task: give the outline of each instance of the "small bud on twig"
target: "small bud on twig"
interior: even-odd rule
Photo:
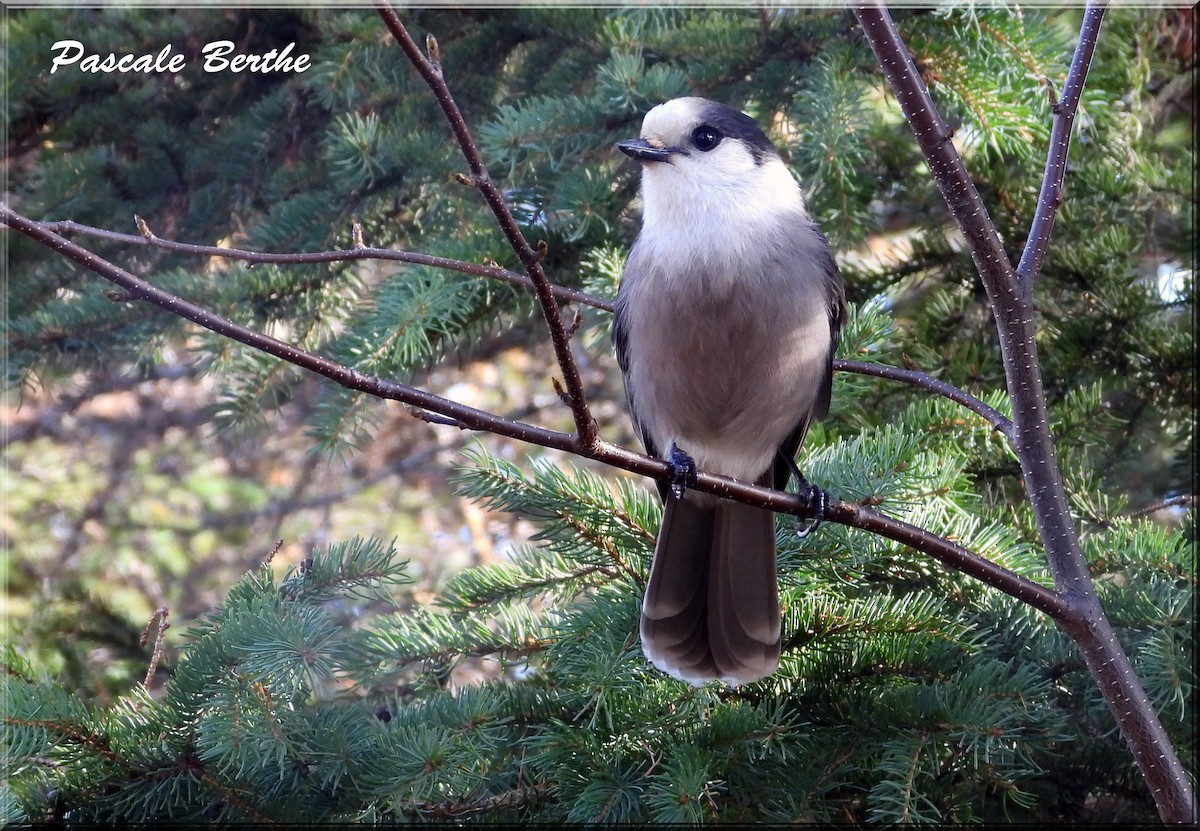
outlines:
[[[426,38],[426,45],[428,57],[430,63],[440,76],[441,74],[441,64],[440,47],[437,40],[432,34],[428,34]]]
[[[468,187],[474,188],[478,186],[478,183],[476,179],[466,174],[459,172],[455,172],[455,180],[461,184]]]
[[[571,406],[573,402],[572,398],[569,393],[565,390],[558,378],[552,376],[551,379],[552,385],[558,398],[567,406]]]
[[[1053,82],[1048,78],[1042,78],[1045,85],[1049,104],[1053,113],[1056,115],[1060,114],[1061,108]]]
[[[153,234],[145,220],[135,214],[134,217],[139,233],[149,241],[154,241],[158,238]]]
[[[568,337],[573,337],[578,331],[583,321],[582,312],[578,309],[574,309],[574,316],[572,322],[567,331]]]
[[[355,221],[352,224],[352,245],[355,250],[361,250],[365,247],[363,239],[363,233],[362,228],[359,222]]]

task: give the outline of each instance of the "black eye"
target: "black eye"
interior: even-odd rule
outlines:
[[[697,149],[706,152],[716,147],[722,138],[721,134],[711,127],[706,125],[702,125],[694,130],[692,134],[692,140]]]

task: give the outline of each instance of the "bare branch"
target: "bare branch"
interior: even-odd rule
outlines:
[[[1196,503],[1196,497],[1194,494],[1185,494],[1160,501],[1131,512],[1128,515],[1129,518],[1137,518],[1144,517],[1159,511],[1175,507],[1190,507]]]
[[[958,403],[979,415],[992,425],[996,430],[1011,441],[1013,426],[1012,421],[994,408],[975,397],[952,385],[923,372],[870,362],[864,362],[839,359],[834,361],[834,370],[850,372],[898,381],[929,390]]]
[[[1063,200],[1063,184],[1074,119],[1098,39],[1099,30],[1105,13],[1106,2],[1090,2],[1084,12],[1084,18],[1075,52],[1061,96],[1056,102],[1051,95],[1054,118],[1044,175],[1030,232],[1016,272],[1024,290],[1028,294],[1044,260],[1057,211]]]
[[[496,266],[479,264],[413,252],[363,246],[361,228],[356,225],[352,227],[353,246],[350,250],[301,253],[273,253],[185,243],[163,239],[153,234],[144,220],[134,216],[140,231],[138,235],[120,233],[71,221],[42,222],[38,224],[45,229],[58,234],[77,233],[132,245],[149,246],[176,253],[221,258],[255,264],[276,264],[291,265],[366,260],[395,261],[450,270],[474,276],[486,277],[529,288],[534,286],[532,278]],[[567,287],[551,284],[551,291],[558,299],[612,311],[612,302]]]
[[[138,298],[220,334],[331,379],[345,387],[387,399],[394,400],[453,419],[473,429],[486,430],[517,439],[571,451],[576,443],[572,436],[518,422],[511,422],[494,415],[404,384],[371,376],[235,323],[151,284],[12,210],[7,204],[0,202],[0,221],[123,288]]]
[[[1022,577],[946,539],[935,536],[936,544],[931,544],[928,532],[873,511],[839,502],[832,506],[827,513],[827,519],[872,532],[909,546],[932,557],[947,566],[977,579],[1043,612],[1056,620],[1065,620],[1073,611],[1067,600],[1053,590]],[[842,514],[847,507],[853,512],[849,517]]]
[[[855,5],[854,11],[929,165],[932,174],[957,224],[963,231],[990,301],[998,329],[1000,349],[1013,411],[1012,443],[1025,479],[1025,486],[1057,588],[1101,613],[1070,513],[1051,435],[1035,338],[1033,311],[1011,265],[984,204],[951,140],[935,105],[887,10],[878,3]]]
[[[562,374],[579,442],[585,448],[592,447],[598,440],[597,426],[588,408],[581,375],[570,349],[570,339],[558,309],[550,283],[541,264],[541,254],[530,247],[499,189],[492,180],[466,123],[445,81],[435,40],[429,40],[433,62],[422,53],[393,9],[387,3],[379,3],[377,9],[389,30],[433,93],[446,118],[470,169],[471,184],[482,194],[504,234],[532,280]]]
[[[410,405],[407,409],[410,415],[417,419],[433,425],[455,427],[461,430],[469,429],[466,425],[456,419],[429,412]]]

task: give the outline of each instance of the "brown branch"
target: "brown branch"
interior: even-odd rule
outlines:
[[[135,217],[143,233],[135,235],[115,232],[71,221],[39,222],[43,228],[58,234],[82,234],[131,245],[149,246],[175,253],[222,258],[254,264],[275,264],[292,265],[365,260],[396,261],[454,271],[474,276],[486,277],[529,288],[535,285],[530,277],[498,267],[472,263],[454,259],[406,251],[357,245],[347,250],[300,253],[273,253],[185,243],[164,239],[152,233],[141,218]],[[557,285],[551,285],[551,293],[559,299],[612,311],[612,303],[577,290]],[[357,231],[356,244],[361,238],[361,231]]]
[[[877,3],[854,6],[854,10],[929,165],[932,174],[954,218],[965,236],[997,321],[1000,349],[1013,410],[1013,449],[1021,465],[1027,491],[1057,588],[1100,611],[1070,513],[1049,427],[1033,323],[1035,317],[982,200],[950,138],[949,133],[887,10]]]
[[[501,192],[489,175],[480,152],[443,76],[436,40],[431,37],[427,40],[432,61],[421,52],[394,10],[387,3],[379,3],[377,9],[386,26],[429,87],[443,112],[470,170],[469,184],[479,190],[513,249],[524,266],[533,283],[563,377],[579,443],[582,448],[593,448],[598,441],[598,428],[589,410],[580,373],[570,349],[570,339],[556,304],[550,282],[540,263],[545,251],[535,251],[527,242]]]
[[[505,418],[455,402],[408,385],[371,376],[240,325],[152,285],[19,214],[0,201],[0,222],[71,259],[143,300],[213,331],[330,379],[347,388],[410,405],[452,420],[456,426],[493,433],[521,441],[568,452],[661,481],[670,481],[673,471],[666,462],[598,439],[589,447],[582,447],[576,436]],[[1064,614],[1067,606],[1058,594],[930,532],[855,505],[839,502],[831,506],[826,518],[849,526],[865,529],[912,547],[957,570],[976,577],[1056,618]],[[701,471],[693,489],[796,516],[811,517],[808,499]]]
[[[1075,52],[1061,96],[1056,102],[1051,95],[1052,107],[1055,117],[1051,132],[1047,159],[1034,217],[1026,244],[1016,272],[1024,290],[1028,294],[1044,260],[1057,211],[1064,198],[1063,184],[1074,119],[1098,39],[1099,31],[1107,3],[1090,2],[1084,12],[1084,18]]]
[[[1196,503],[1196,497],[1194,494],[1185,494],[1160,501],[1133,511],[1128,514],[1128,518],[1138,518],[1147,516],[1161,510],[1177,507],[1190,507]]]
[[[1013,426],[1012,421],[994,408],[963,390],[923,372],[870,362],[864,362],[839,359],[834,361],[834,370],[850,372],[893,380],[929,390],[958,403],[985,419],[993,428],[1011,441]]]
[[[457,420],[472,429],[485,430],[509,437],[569,451],[573,450],[576,443],[573,436],[517,422],[509,422],[494,415],[401,383],[376,378],[238,324],[153,285],[15,212],[5,203],[0,202],[0,221],[121,287],[140,299],[222,335],[329,378],[347,388],[411,405]]]

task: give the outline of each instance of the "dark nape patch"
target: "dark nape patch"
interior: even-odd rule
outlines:
[[[729,106],[715,102],[710,102],[701,113],[703,122],[719,130],[723,136],[743,140],[751,151],[756,165],[760,165],[772,156],[777,155],[777,151],[758,123],[751,117]]]

